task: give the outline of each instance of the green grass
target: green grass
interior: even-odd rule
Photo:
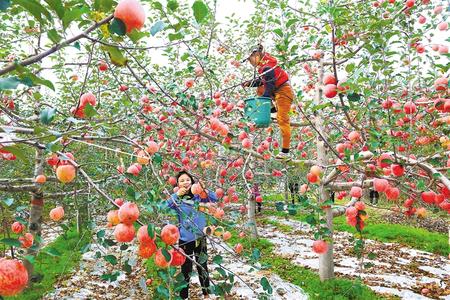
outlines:
[[[274,220],[266,219],[268,218],[264,218],[262,219],[258,219],[258,223],[260,224],[267,225],[272,225],[276,227],[278,229],[285,233],[291,233],[293,232],[293,228],[290,226],[282,224]]]
[[[410,226],[397,224],[377,223],[370,223],[370,216],[368,222],[363,231],[363,236],[367,238],[377,240],[383,242],[394,242],[409,246],[415,249],[421,250],[438,254],[448,256],[450,252],[450,248],[448,242],[448,236],[444,234],[436,232],[432,232],[422,228],[418,228]],[[334,225],[337,231],[346,231],[354,234],[357,232],[355,228],[347,224],[344,217],[341,216],[334,219]]]
[[[236,238],[238,232],[233,232],[233,236],[228,242],[233,245],[240,242],[248,252],[257,247],[261,252],[260,263],[270,266],[270,270],[274,273],[278,274],[281,278],[302,288],[310,297],[310,299],[326,299],[339,300],[344,299],[357,300],[362,300],[383,299],[377,295],[366,286],[359,282],[345,279],[334,279],[321,282],[317,273],[304,267],[292,263],[290,259],[284,258],[272,252],[274,248],[272,243],[266,239],[262,238],[258,239],[249,239],[251,238],[242,239]]]
[[[370,239],[377,240],[381,242],[394,242],[416,249],[434,253],[445,256],[448,256],[450,252],[450,248],[448,244],[448,236],[444,234],[436,232],[432,232],[424,229],[406,225],[383,223],[371,220],[369,212],[369,218],[363,231],[363,237]],[[338,231],[344,231],[355,234],[357,233],[356,229],[346,223],[344,215],[334,218],[334,229]],[[264,215],[268,215],[280,217],[286,217],[305,222],[306,216],[299,211],[297,216],[290,216],[287,212],[269,211],[263,211]]]
[[[34,266],[35,272],[43,275],[42,281],[38,283],[34,283],[32,287],[26,290],[21,294],[15,297],[7,297],[4,299],[9,299],[32,300],[41,299],[43,295],[52,290],[54,284],[59,277],[65,274],[68,274],[81,258],[81,254],[80,250],[87,244],[89,243],[91,236],[90,232],[85,229],[83,230],[84,235],[80,240],[80,236],[77,234],[75,226],[69,229],[65,236],[61,235],[54,241],[41,250],[37,257],[35,259]],[[50,247],[58,251],[62,255],[58,256],[52,256],[43,252]]]

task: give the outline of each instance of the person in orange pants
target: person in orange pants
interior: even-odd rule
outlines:
[[[276,159],[285,160],[290,158],[289,154],[291,138],[291,130],[289,113],[294,97],[294,93],[289,81],[289,76],[282,68],[277,65],[277,60],[269,54],[265,52],[262,45],[259,45],[253,49],[249,57],[242,62],[244,62],[248,60],[253,67],[258,68],[259,77],[243,83],[243,87],[259,87],[258,90],[263,94],[260,96],[272,98],[276,103],[277,121],[280,128],[282,140],[282,150],[276,157]],[[265,88],[264,89],[263,93],[261,87]]]

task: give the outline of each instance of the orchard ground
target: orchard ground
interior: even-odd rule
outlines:
[[[175,299],[187,284],[178,267],[191,258],[177,249],[184,234],[204,233],[208,241],[211,289],[218,297],[236,299],[373,299],[384,298],[449,299],[448,235],[450,206],[450,112],[448,0],[375,0],[371,1],[249,0],[242,2],[203,0],[144,1],[139,0],[75,1],[0,0],[0,251],[0,295],[19,299],[102,298],[110,299],[129,298]],[[255,99],[255,94],[269,94],[278,110],[276,121],[268,125],[250,111],[248,99]],[[291,206],[275,187],[295,187],[299,201]],[[192,296],[201,297],[197,280],[192,279]],[[291,158],[283,162],[276,159],[289,148]],[[174,176],[186,169],[195,179],[183,174],[183,183]],[[257,90],[249,87],[248,81],[262,84]],[[254,213],[262,200],[263,214]],[[274,90],[270,83],[276,77]]]

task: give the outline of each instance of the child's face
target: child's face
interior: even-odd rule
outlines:
[[[258,65],[261,59],[260,55],[258,53],[254,53],[249,57],[249,61],[252,66],[255,67]]]
[[[180,176],[178,180],[178,186],[179,188],[183,187],[187,189],[189,189],[191,187],[192,183],[191,179],[188,175],[184,174]]]

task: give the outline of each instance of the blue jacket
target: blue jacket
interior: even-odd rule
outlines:
[[[213,191],[208,191],[208,197],[203,199],[199,195],[195,195],[193,198],[187,199],[180,199],[176,193],[172,194],[169,200],[167,200],[169,208],[176,210],[178,216],[180,235],[180,239],[184,242],[190,242],[196,240],[204,235],[203,230],[206,225],[206,219],[205,214],[197,209],[195,204],[198,203],[217,202],[217,196]]]

